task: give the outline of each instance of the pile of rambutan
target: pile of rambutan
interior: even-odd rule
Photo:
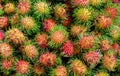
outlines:
[[[0,0],[0,76],[120,76],[120,0]]]

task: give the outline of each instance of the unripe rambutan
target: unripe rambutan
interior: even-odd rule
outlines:
[[[72,0],[72,3],[76,6],[85,6],[89,5],[89,0]]]
[[[65,66],[57,66],[54,70],[54,75],[57,76],[67,76],[67,70]]]
[[[78,75],[81,76],[86,74],[87,70],[87,66],[80,60],[76,60],[72,61],[71,67],[73,72]]]
[[[95,40],[93,36],[84,36],[80,39],[79,44],[80,48],[85,49],[89,49],[93,47],[95,42]]]
[[[18,12],[21,14],[25,14],[29,12],[31,7],[31,5],[29,1],[30,0],[21,0],[23,1],[19,2],[18,7]]]
[[[33,69],[36,74],[40,75],[44,74],[44,71],[43,67],[36,65],[34,65]]]
[[[102,2],[101,0],[90,0],[90,4],[94,6],[100,5]]]
[[[117,55],[120,47],[119,44],[115,43],[116,44],[112,44],[112,48],[115,52]]]
[[[3,40],[4,38],[4,34],[1,30],[0,32],[0,40]]]
[[[67,12],[65,6],[66,5],[56,5],[54,9],[54,13],[55,17],[62,19],[66,19],[68,17]]]
[[[9,58],[11,59],[3,59],[2,61],[2,65],[3,69],[8,70],[10,70],[11,69],[13,65],[13,60],[14,62],[13,58]]]
[[[44,53],[40,56],[39,60],[41,64],[41,65],[49,67],[54,66],[56,61],[56,55],[52,53],[48,52],[45,53]]]
[[[28,62],[24,60],[19,60],[16,64],[16,69],[17,73],[23,74],[27,74],[29,70],[30,66]]]
[[[2,28],[2,29],[7,27],[8,25],[8,18],[6,17],[0,17],[0,28]]]
[[[105,40],[101,40],[100,43],[100,49],[103,51],[108,51],[109,50],[111,46],[108,40],[106,38]]]
[[[8,34],[7,35],[10,40],[15,44],[22,44],[24,42],[25,38],[24,34],[18,29],[17,28],[13,28],[8,31],[7,32]]]
[[[18,23],[19,21],[19,15],[18,14],[14,14],[10,19],[11,24],[14,25]]]
[[[112,54],[106,53],[108,54],[104,54],[103,61],[102,60],[103,65],[106,69],[110,71],[114,71],[114,70],[116,66],[116,57]]]
[[[62,49],[63,54],[67,56],[72,56],[74,53],[74,46],[72,42],[71,41],[67,41],[67,42],[63,44]]]
[[[99,15],[101,16],[98,16],[96,21],[95,24],[99,29],[106,29],[110,27],[112,23],[112,19],[110,17],[103,15]]]
[[[94,76],[108,76],[110,75],[106,72],[103,72],[101,71],[95,74],[97,75]]]
[[[39,46],[43,48],[45,48],[49,45],[47,45],[48,41],[47,38],[48,40],[48,35],[46,34],[38,34],[36,38],[36,41]]]
[[[45,31],[49,32],[50,30],[56,26],[56,22],[52,19],[50,18],[46,19],[45,19],[43,23]]]
[[[76,20],[85,22],[89,20],[91,17],[92,12],[88,9],[86,8],[78,8],[74,10],[74,15],[76,19]]]
[[[74,36],[78,36],[78,35],[87,31],[87,28],[84,26],[79,26],[75,25],[71,27],[71,34]]]
[[[14,12],[15,10],[15,5],[12,3],[7,3],[4,7],[5,14],[6,13],[8,14]]]
[[[36,58],[38,55],[38,51],[36,47],[34,45],[30,44],[28,46],[27,44],[24,48],[24,51],[26,56],[31,59]]]
[[[4,42],[5,43],[0,43],[0,55],[4,58],[6,58],[12,55],[12,46]]]
[[[101,56],[100,52],[95,51],[91,51],[86,53],[85,53],[83,57],[84,57],[84,59],[87,63],[91,65],[95,65],[100,61],[101,57]]]

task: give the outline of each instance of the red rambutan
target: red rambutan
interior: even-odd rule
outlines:
[[[109,7],[105,9],[107,10],[106,11],[112,18],[116,18],[117,14],[117,10],[115,8]]]
[[[54,69],[54,75],[57,76],[67,76],[67,70],[65,66],[56,66],[58,67]]]
[[[85,6],[89,5],[89,0],[72,0],[72,3],[76,6]]]
[[[110,49],[111,46],[108,40],[101,40],[100,43],[100,48],[102,51],[106,51]]]
[[[6,17],[0,17],[0,28],[2,28],[2,29],[7,27],[8,25],[8,18]]]
[[[1,30],[0,32],[0,40],[3,40],[4,38],[4,34]]]
[[[116,44],[112,44],[112,47],[116,54],[118,54],[119,48],[120,48],[119,44],[115,43]]]
[[[40,75],[44,74],[44,71],[43,67],[36,65],[34,65],[33,69],[36,74]]]

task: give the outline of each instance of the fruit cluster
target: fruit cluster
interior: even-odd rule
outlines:
[[[120,76],[120,38],[120,7],[119,0],[0,0],[0,66],[0,76]]]

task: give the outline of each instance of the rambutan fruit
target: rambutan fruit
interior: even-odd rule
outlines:
[[[78,6],[85,6],[89,5],[89,0],[72,0],[73,5]]]
[[[57,26],[51,30],[50,34],[51,34],[50,38],[52,40],[48,43],[50,47],[55,47],[56,48],[62,45],[68,38],[68,32],[67,32],[65,27],[63,26],[57,25],[59,26]]]
[[[32,34],[33,31],[33,33],[39,30],[39,26],[40,25],[36,24],[35,20],[31,17],[25,16],[27,17],[22,18],[21,23],[22,27],[26,30],[26,33],[31,34]]]
[[[37,48],[33,45],[31,44],[27,44],[29,45],[25,45],[24,50],[25,51],[23,51],[28,58],[32,59],[37,57],[39,53],[38,52]]]
[[[108,16],[103,15],[99,15],[96,20],[95,22],[95,26],[99,28],[100,29],[106,29],[110,27],[112,23],[112,19]]]
[[[40,16],[43,20],[45,18],[42,18],[44,14],[44,17],[48,17],[51,12],[50,13],[51,9],[50,4],[48,4],[45,0],[43,1],[39,0],[41,1],[36,2],[34,6],[34,9],[35,13],[34,14],[38,17],[36,18],[40,18]]]
[[[79,44],[80,48],[85,49],[89,49],[93,47],[95,43],[95,39],[94,36],[84,36],[80,39]]]
[[[82,26],[75,25],[71,27],[71,34],[74,36],[78,36],[78,35],[87,31],[87,27],[83,26]]]
[[[64,43],[62,47],[62,51],[65,56],[72,56],[74,53],[74,46],[72,42],[73,41],[68,41]]]
[[[56,61],[56,55],[55,54],[50,52],[46,52],[47,53],[43,53],[41,56],[40,54],[39,60],[41,64],[41,65],[49,67],[54,66]]]
[[[6,17],[0,17],[0,28],[3,29],[7,27],[8,25],[8,18]]]
[[[23,0],[19,2],[17,7],[18,9],[18,13],[23,14],[25,14],[29,12],[31,8],[31,4],[29,0]]]
[[[110,7],[108,7],[105,9],[108,14],[113,18],[116,18],[117,14],[117,12],[116,8]]]
[[[103,71],[100,71],[96,73],[95,76],[109,76],[109,74],[108,73]]]
[[[120,3],[120,1],[118,0],[112,0],[113,3]]]
[[[92,13],[92,11],[90,9],[86,8],[76,8],[74,11],[74,15],[75,19],[79,21],[80,23],[80,21],[85,22],[91,19],[92,15],[91,17]]]
[[[90,4],[93,6],[99,6],[102,2],[103,4],[102,0],[90,0]]]
[[[64,20],[63,19],[62,24],[65,26],[70,26],[70,25],[72,21],[72,19],[70,18],[68,18]]]
[[[43,23],[43,24],[45,31],[49,32],[50,30],[56,26],[56,22],[51,18],[47,18],[49,19],[45,19]]]
[[[16,72],[22,74],[27,74],[29,70],[30,66],[29,62],[28,62],[24,60],[19,60],[16,64]]]
[[[13,28],[9,30],[8,30],[6,34],[6,38],[10,39],[10,41],[11,41],[15,44],[22,44],[24,42],[25,38],[24,34],[21,32],[22,31],[17,28]]]
[[[7,3],[4,7],[4,12],[8,14],[14,12],[15,10],[15,5],[12,3]]]
[[[84,76],[86,74],[87,70],[87,66],[80,60],[74,60],[73,62],[72,60],[71,66],[72,70],[74,73],[75,74],[79,76]]]
[[[36,37],[36,41],[38,45],[42,48],[46,48],[48,46],[47,42],[48,44],[48,35],[43,33],[44,34],[38,34]]]
[[[34,65],[33,70],[36,74],[40,75],[44,74],[44,68],[38,65]]]
[[[104,67],[108,70],[110,71],[114,71],[114,70],[116,66],[116,56],[115,58],[114,54],[110,53],[105,53],[107,54],[104,54],[102,62]]]
[[[10,57],[12,54],[12,46],[7,43],[3,42],[4,43],[0,43],[0,55],[4,58]]]
[[[11,15],[10,22],[13,26],[14,25],[18,23],[19,21],[19,15],[17,13],[15,14],[12,16]]]
[[[83,55],[84,60],[89,64],[91,68],[94,68],[96,65],[96,63],[97,65],[100,60],[102,55],[101,56],[100,52],[94,51],[90,51],[88,52]]]
[[[0,4],[0,8],[2,11],[3,8],[2,4]]]
[[[62,19],[66,19],[68,17],[66,7],[64,4],[60,4],[56,5],[54,9],[54,13],[55,17]]]
[[[67,76],[67,70],[65,66],[57,66],[54,70],[54,75],[57,76]]]
[[[112,44],[112,49],[116,52],[114,53],[118,54],[119,50],[120,47],[118,43],[114,43],[116,44]]]
[[[4,34],[1,30],[0,32],[0,40],[3,40],[4,38]]]

